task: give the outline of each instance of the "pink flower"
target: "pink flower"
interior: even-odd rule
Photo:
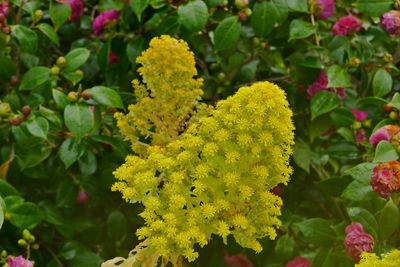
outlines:
[[[79,204],[84,204],[89,201],[89,196],[87,192],[83,190],[80,190],[76,198],[76,203]]]
[[[345,228],[346,236],[344,241],[344,245],[349,256],[352,257],[355,262],[359,262],[362,252],[372,252],[374,246],[374,242],[373,237],[369,234],[364,232],[363,227],[360,223],[354,222]]]
[[[348,16],[342,17],[334,24],[334,25],[332,29],[332,33],[334,36],[338,35],[342,35],[346,36],[347,35],[351,32],[357,32],[361,30],[362,26],[361,21],[357,18],[351,15]]]
[[[243,254],[231,255],[231,256],[226,253],[225,253],[224,257],[224,261],[227,267],[254,267],[253,263],[244,255]]]
[[[377,130],[370,136],[369,140],[372,146],[375,147],[379,142],[384,140],[387,141],[391,141],[393,137],[397,136],[400,132],[400,126],[396,125],[385,125]]]
[[[357,121],[364,121],[367,117],[368,116],[367,112],[361,110],[355,109],[353,109],[351,110],[354,116]]]
[[[327,74],[325,70],[321,70],[318,78],[308,87],[307,91],[308,95],[308,99],[310,99],[317,93],[321,91],[326,90],[334,92],[344,99],[345,95],[345,91],[344,88],[328,88],[328,78]]]
[[[108,60],[109,64],[113,64],[118,62],[119,61],[119,57],[111,51],[109,53]]]
[[[366,135],[365,134],[365,130],[362,128],[358,130],[355,135],[356,142],[359,143],[367,141]]]
[[[33,267],[33,263],[21,256],[15,257],[10,257],[12,256],[8,257],[7,262],[9,266],[10,267]]]
[[[68,3],[71,9],[71,12],[70,21],[74,21],[79,20],[82,15],[83,15],[84,9],[84,4],[82,0],[60,0],[59,2],[64,4]]]
[[[335,0],[318,0],[318,4],[319,10],[318,14],[319,18],[324,19],[326,19],[334,15],[335,5]]]
[[[2,1],[4,2],[0,3],[0,14],[2,14],[5,18],[8,15],[9,11],[9,2],[7,1]]]
[[[382,26],[389,34],[397,36],[400,36],[400,11],[396,11],[394,10],[392,11],[387,12],[382,16],[381,20],[381,24]]]
[[[373,173],[371,179],[371,185],[374,192],[378,193],[381,197],[385,198],[389,198],[392,192],[396,192],[400,191],[400,162],[396,161],[390,161],[388,162],[382,163],[377,166],[373,169]]]
[[[307,259],[303,257],[299,256],[298,256],[287,263],[286,267],[309,267],[311,264],[311,262]]]
[[[104,29],[109,22],[116,21],[119,17],[119,12],[116,10],[109,10],[101,13],[94,19],[93,24],[93,28],[95,35],[99,36],[100,35],[101,35],[104,30]]]

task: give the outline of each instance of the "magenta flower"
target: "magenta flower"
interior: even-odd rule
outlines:
[[[362,128],[358,130],[355,134],[355,138],[357,143],[359,143],[367,141],[366,135],[365,134],[365,130]]]
[[[244,255],[242,254],[232,255],[228,255],[226,252],[224,256],[224,261],[227,267],[254,267],[253,263]]]
[[[308,98],[310,99],[317,93],[321,91],[326,90],[334,92],[344,99],[345,95],[345,91],[344,88],[328,88],[328,78],[327,74],[325,70],[321,70],[319,75],[318,78],[307,88]]]
[[[87,202],[88,202],[89,198],[89,196],[87,192],[83,190],[80,190],[76,198],[76,203],[79,204],[83,204]]]
[[[367,115],[368,116],[367,112],[361,110],[355,109],[353,109],[351,110],[354,116],[357,121],[365,121],[363,120],[367,119]]]
[[[352,32],[357,32],[361,30],[362,26],[361,21],[357,18],[351,15],[343,17],[341,17],[334,25],[332,29],[332,33],[335,37],[337,35],[341,35],[345,36]]]
[[[9,3],[8,1],[4,1],[0,3],[0,14],[2,14],[5,18],[8,15],[9,11]]]
[[[60,3],[69,4],[69,5],[71,9],[71,15],[69,19],[70,21],[74,21],[79,20],[82,15],[83,15],[84,9],[84,4],[82,0],[59,0]]]
[[[311,264],[311,262],[307,259],[303,257],[299,256],[298,256],[287,263],[286,267],[309,267]]]
[[[400,133],[400,126],[396,125],[385,125],[377,130],[370,136],[369,140],[372,146],[375,147],[379,142],[384,140],[387,141],[392,141],[393,136],[394,137],[397,137]]]
[[[101,13],[94,19],[93,24],[93,28],[95,35],[99,36],[100,35],[103,33],[104,29],[107,25],[109,23],[113,21],[116,21],[119,17],[119,12],[116,10],[109,10]]]
[[[7,262],[9,266],[10,267],[33,267],[33,266],[32,262],[31,262],[23,257],[23,256],[14,257],[10,256],[9,258],[8,256]]]
[[[400,36],[400,11],[396,11],[394,10],[392,11],[387,12],[382,16],[381,20],[381,24],[384,29],[390,34],[396,36]]]
[[[371,179],[371,185],[374,192],[378,193],[381,197],[385,198],[389,198],[392,192],[396,192],[400,191],[400,162],[396,161],[390,161],[388,162],[382,163],[378,165],[373,169],[373,173]]]
[[[111,51],[110,50],[108,60],[109,64],[113,64],[118,62],[119,61],[119,57]]]
[[[319,10],[318,14],[319,18],[324,19],[326,19],[334,15],[335,5],[335,0],[318,0],[318,4]]]
[[[344,241],[344,245],[349,256],[352,257],[355,262],[359,262],[362,252],[372,252],[374,246],[374,242],[373,237],[369,234],[364,232],[363,227],[360,223],[354,222],[345,228],[346,236]]]

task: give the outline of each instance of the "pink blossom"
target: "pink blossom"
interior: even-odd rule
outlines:
[[[319,18],[324,19],[326,19],[334,15],[335,5],[335,0],[318,0],[319,13],[318,14]]]
[[[4,15],[5,18],[7,16],[9,12],[9,8],[10,6],[8,1],[2,1],[4,2],[0,3],[0,14]]]
[[[346,236],[344,241],[344,245],[349,256],[352,257],[355,262],[359,262],[362,252],[372,252],[374,246],[374,242],[373,237],[369,234],[364,232],[363,228],[361,224],[356,222],[352,223],[345,228]]]
[[[326,90],[334,92],[344,99],[345,95],[345,91],[344,88],[328,88],[328,78],[327,74],[325,70],[321,70],[319,75],[318,78],[307,88],[308,98],[310,99],[318,92]]]
[[[99,36],[100,35],[101,35],[104,30],[104,29],[109,22],[116,21],[119,17],[119,12],[116,10],[109,10],[101,13],[94,19],[93,24],[93,28],[95,35]]]
[[[379,142],[384,140],[387,141],[391,141],[393,137],[395,137],[399,135],[400,133],[400,126],[396,125],[385,125],[377,130],[370,136],[369,140],[372,146],[375,147]]]
[[[400,191],[400,162],[396,161],[390,161],[388,162],[382,163],[377,166],[373,169],[373,173],[371,179],[371,185],[374,192],[378,193],[381,197],[385,198],[389,198],[392,192],[396,192]]]
[[[84,4],[82,0],[59,0],[60,3],[69,4],[71,11],[70,21],[75,21],[80,19],[84,12]]]
[[[111,51],[109,53],[108,60],[109,64],[113,64],[118,62],[119,61],[119,57]]]
[[[89,198],[89,196],[87,192],[83,190],[80,190],[76,198],[76,203],[79,204],[83,204],[87,202],[88,202]]]
[[[303,257],[299,256],[298,256],[287,263],[286,267],[309,267],[311,264],[310,260],[307,259]]]
[[[366,135],[365,134],[365,130],[362,128],[358,130],[355,135],[356,142],[359,143],[367,141]]]
[[[351,32],[357,32],[361,30],[362,26],[361,21],[357,18],[351,15],[348,16],[342,17],[334,24],[334,25],[332,29],[332,33],[335,37],[337,35],[341,35],[345,36],[349,34]]]
[[[394,10],[392,11],[387,12],[382,16],[381,20],[381,24],[382,26],[389,34],[397,36],[400,36],[400,11],[396,11]]]
[[[31,262],[23,257],[24,256],[20,256],[14,257],[10,256],[9,258],[8,256],[7,262],[9,266],[10,267],[33,267],[33,266],[32,262]]]
[[[227,267],[254,267],[253,263],[244,255],[242,254],[232,255],[228,255],[226,252],[224,256],[224,261]]]
[[[351,110],[354,116],[357,121],[363,121],[367,118],[368,114],[367,112],[361,110],[355,109],[353,109]]]

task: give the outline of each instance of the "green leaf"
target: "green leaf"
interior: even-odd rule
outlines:
[[[355,119],[354,115],[350,110],[343,108],[339,108],[337,109],[336,109],[332,112],[330,114],[331,119],[334,121],[337,126],[347,126],[352,125]]]
[[[4,197],[12,195],[19,195],[19,194],[18,190],[13,187],[12,185],[5,181],[0,179],[0,196]]]
[[[90,55],[90,51],[88,49],[84,48],[76,48],[69,52],[65,57],[66,61],[66,65],[64,66],[64,70],[65,72],[69,72],[77,69],[81,66],[86,62]]]
[[[21,81],[21,83],[19,89],[22,90],[32,90],[38,87],[46,82],[51,80],[50,69],[46,67],[38,66],[40,67],[34,67],[27,71],[24,75]]]
[[[311,155],[311,150],[308,144],[302,140],[301,139],[297,139],[295,143],[294,149],[294,153],[293,157],[295,162],[297,165],[308,173],[309,173],[309,168],[311,161],[312,153]]]
[[[133,0],[135,1],[130,1],[131,10],[135,13],[137,17],[140,23],[141,20],[141,16],[144,10],[146,9],[150,2],[150,0]]]
[[[334,65],[327,68],[328,83],[328,87],[331,88],[347,87],[351,87],[350,75],[346,69],[344,69],[337,65]]]
[[[380,141],[382,142],[379,142],[376,148],[375,155],[373,162],[377,163],[381,162],[385,162],[393,160],[397,160],[399,158],[398,154],[393,146],[389,142],[385,141]]]
[[[394,203],[392,199],[390,199],[385,205],[383,209],[381,210],[379,220],[379,238],[383,241],[388,239],[396,230],[398,226],[399,222],[399,211],[398,206]]]
[[[59,152],[59,156],[61,160],[64,164],[66,169],[67,169],[83,155],[84,151],[83,147],[78,143],[75,142],[75,138],[71,137],[64,141],[60,147]]]
[[[302,12],[307,13],[308,11],[308,9],[307,0],[287,0],[288,8],[289,6],[290,11]]]
[[[139,38],[141,39],[134,40],[128,43],[127,47],[126,48],[126,54],[131,63],[135,66],[137,65],[136,60],[137,57],[142,53],[146,46],[146,40],[143,38]]]
[[[282,235],[284,236],[279,237],[276,243],[275,248],[275,252],[278,257],[284,261],[286,261],[293,257],[296,246],[296,243],[291,236],[287,235]]]
[[[32,229],[42,221],[44,216],[41,210],[36,204],[28,202],[14,206],[7,210],[10,214],[11,215],[10,222],[17,227],[22,230],[23,229]]]
[[[342,141],[343,142],[338,142],[330,145],[328,149],[328,152],[331,157],[333,157],[341,159],[356,159],[360,157],[360,153],[358,147],[353,143],[346,142]]]
[[[90,93],[94,100],[98,103],[109,107],[120,108],[124,108],[121,97],[120,96],[116,91],[110,88],[103,86],[96,86],[91,88],[86,90],[86,91],[91,92]]]
[[[54,225],[56,225],[60,226],[64,224],[62,215],[60,211],[52,204],[49,202],[42,202],[38,205],[42,208],[44,215],[44,220]]]
[[[345,171],[346,174],[350,175],[353,179],[361,181],[369,180],[372,174],[373,170],[377,164],[373,163],[361,163],[352,168]]]
[[[260,3],[256,3],[253,8],[253,13],[251,17],[251,25],[256,35],[263,37],[267,36],[273,29],[274,25],[277,21],[278,17],[278,11],[274,3],[270,2],[265,2],[265,1]]]
[[[32,53],[36,52],[38,44],[38,38],[36,33],[32,30],[22,25],[16,25],[12,26],[12,36],[16,39],[17,39],[19,47],[21,48],[22,52],[27,52]]]
[[[1,65],[0,72],[0,80],[7,81],[11,78],[11,76],[16,74],[16,67],[15,63],[11,60],[11,58],[4,56],[0,56],[0,67]]]
[[[296,39],[303,39],[310,36],[311,35],[315,32],[315,27],[310,23],[302,20],[296,19],[295,19],[290,23],[289,36],[289,41]]]
[[[306,241],[316,245],[323,246],[330,246],[336,239],[336,234],[330,226],[330,222],[324,219],[320,218],[312,218],[299,223],[295,223],[295,226],[297,226],[304,236],[304,238]]]
[[[52,92],[53,98],[56,104],[57,108],[62,110],[71,102],[67,99],[69,98],[61,91],[56,89],[52,89]]]
[[[342,195],[342,197],[348,200],[359,201],[371,200],[372,199],[377,198],[377,194],[376,193],[372,191],[371,182],[371,177],[360,177],[360,178],[352,182],[347,186]]]
[[[60,4],[56,3],[56,5],[52,0],[50,3],[50,9],[49,9],[51,21],[52,21],[55,27],[56,31],[67,21],[71,14],[71,9],[69,5],[70,4]]]
[[[97,169],[97,160],[95,155],[91,152],[87,150],[84,154],[80,159],[78,163],[79,163],[79,168],[82,174],[88,176],[94,174]]]
[[[358,0],[355,4],[358,10],[362,13],[366,15],[375,17],[379,17],[384,13],[390,10],[392,6],[393,2],[392,0]]]
[[[178,11],[179,23],[192,32],[197,32],[201,30],[206,26],[208,19],[208,10],[207,6],[202,0],[196,0],[184,5],[179,5]]]
[[[56,126],[60,128],[62,127],[62,120],[59,114],[52,110],[44,107],[40,105],[39,108],[39,113],[49,121],[55,125]]]
[[[389,103],[395,108],[399,110],[400,110],[400,93],[396,92],[393,97],[392,99]]]
[[[62,74],[64,78],[70,81],[75,85],[82,80],[84,76],[83,73],[73,71],[71,72],[63,72]]]
[[[128,231],[128,222],[125,216],[122,212],[118,211],[114,211],[109,214],[107,221],[107,232],[109,239],[115,242],[124,240]]]
[[[322,92],[319,92],[315,95],[314,96],[311,101],[311,118],[312,120],[321,115],[329,112],[338,107],[340,103],[340,99],[338,95],[334,93],[325,91],[320,91]]]
[[[47,139],[47,136],[49,128],[49,124],[47,120],[42,117],[37,117],[33,119],[28,121],[27,120],[26,126],[28,130],[32,135],[43,139]]]
[[[362,224],[366,232],[372,234],[376,239],[377,237],[378,224],[374,216],[367,210],[363,208],[357,207],[347,208],[348,215],[353,222],[358,222]]]
[[[86,251],[82,253],[79,253],[76,257],[72,259],[69,266],[74,267],[81,267],[96,266],[100,266],[103,261],[103,259],[98,255],[93,252],[89,251]],[[133,2],[137,1],[135,0],[136,1],[131,1]]]
[[[226,18],[221,22],[220,22],[215,30],[214,35],[214,37],[215,49],[220,50],[222,50],[234,47],[240,38],[241,24],[238,20],[236,16],[231,16]]]
[[[94,125],[94,115],[89,106],[82,104],[70,104],[65,107],[64,113],[64,120],[67,127],[71,132],[73,132],[78,139],[82,138],[84,135],[89,133],[93,129]]]
[[[75,203],[75,199],[78,192],[77,188],[74,185],[70,180],[63,180],[59,185],[57,189],[56,198],[56,206],[59,207],[68,207],[74,204]]]
[[[276,8],[277,12],[277,22],[281,23],[285,22],[288,16],[289,9],[288,6],[287,0],[274,0],[271,2],[273,2]]]
[[[388,94],[391,90],[393,85],[393,81],[392,76],[384,69],[382,68],[377,70],[373,78],[372,85],[373,90],[373,94],[378,97],[382,97]]]
[[[36,26],[43,34],[44,34],[55,44],[58,46],[60,46],[58,35],[57,35],[52,26],[46,23],[42,23]]]
[[[3,198],[0,195],[0,231],[4,222],[4,215],[6,210],[4,209],[6,208],[5,205]]]

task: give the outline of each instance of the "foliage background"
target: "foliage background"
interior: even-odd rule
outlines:
[[[398,147],[386,142],[374,149],[367,141],[358,142],[354,135],[361,126],[367,137],[383,124],[396,124],[400,98],[394,93],[400,89],[398,64],[400,60],[399,38],[388,34],[379,23],[379,16],[395,7],[396,1],[352,0],[336,1],[335,15],[326,20],[319,19],[312,3],[305,0],[240,1],[210,0],[181,1],[177,0],[85,1],[84,15],[78,20],[70,22],[70,6],[53,1],[10,0],[10,12],[0,34],[0,117],[0,160],[2,164],[0,168],[0,226],[0,248],[15,256],[26,252],[17,244],[23,229],[30,229],[37,239],[31,245],[31,257],[38,266],[97,266],[106,259],[127,254],[137,242],[134,232],[143,222],[137,216],[142,207],[122,202],[119,194],[109,191],[114,179],[112,173],[130,151],[129,145],[119,134],[112,117],[116,109],[122,110],[134,101],[130,81],[137,77],[135,59],[147,46],[152,37],[167,34],[186,40],[195,54],[199,76],[205,78],[204,99],[210,104],[233,94],[242,85],[261,80],[273,81],[286,90],[293,111],[297,137],[293,162],[295,172],[288,187],[283,188],[284,208],[282,219],[284,224],[276,241],[263,240],[264,251],[258,255],[243,249],[231,242],[225,247],[219,239],[200,251],[200,258],[192,266],[224,266],[224,254],[245,253],[256,266],[282,266],[295,256],[302,255],[312,260],[312,266],[354,266],[343,247],[344,229],[351,221],[361,222],[365,230],[375,237],[375,250],[379,253],[399,245],[399,213],[397,201],[380,198],[370,187],[370,176],[375,163],[398,159]],[[352,13],[362,20],[362,31],[344,36],[332,36],[331,29],[338,18]],[[321,68],[327,71],[329,88],[345,87],[346,97],[341,99],[335,92],[324,91],[309,99],[306,89],[319,75]],[[119,20],[99,36],[93,35],[92,22],[97,13],[114,8],[120,12]],[[360,124],[351,112],[354,108],[366,111],[369,118]],[[21,108],[28,104],[32,112],[25,117]],[[109,61],[110,51],[119,58],[115,63]],[[88,89],[92,97],[85,100],[81,93]],[[61,55],[67,59],[66,65],[56,63]],[[384,105],[389,102],[395,107],[385,113]],[[16,126],[15,117],[20,118],[21,124]]]

